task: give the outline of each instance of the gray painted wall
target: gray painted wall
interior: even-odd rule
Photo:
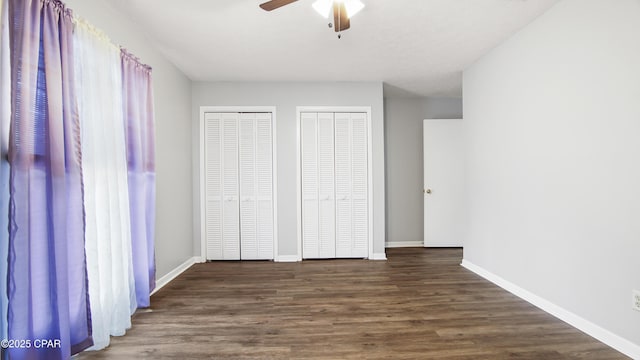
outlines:
[[[297,140],[296,106],[368,106],[372,107],[373,185],[374,227],[373,231],[374,253],[384,253],[385,234],[384,181],[383,96],[382,83],[289,83],[267,82],[223,82],[201,83],[195,82],[192,88],[193,161],[194,173],[194,198],[199,200],[199,115],[201,106],[276,106],[277,125],[276,129],[278,197],[278,248],[280,256],[297,255],[297,243],[296,154]],[[200,243],[199,202],[194,200],[194,253],[200,254]]]
[[[156,211],[156,254],[157,278],[162,277],[182,263],[193,256],[192,237],[192,211],[191,126],[191,81],[152,47],[151,42],[143,36],[136,25],[125,16],[113,9],[106,1],[96,0],[64,0],[75,14],[86,19],[109,36],[114,43],[124,46],[146,63],[153,67],[153,80],[155,103],[156,137],[157,202]]]
[[[394,242],[404,242],[423,243],[424,218],[423,195],[423,119],[439,119],[462,118],[462,99],[456,98],[385,98],[385,134],[386,156],[386,200],[387,222],[387,243],[393,246]]]
[[[464,108],[468,131],[468,189],[469,219],[464,255],[466,260],[592,323],[635,344],[635,356],[640,358],[640,312],[631,309],[632,289],[640,289],[640,88],[640,0],[564,0],[509,40],[482,58],[464,73]]]

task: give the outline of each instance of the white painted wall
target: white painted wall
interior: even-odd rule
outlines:
[[[631,292],[640,286],[640,0],[564,0],[503,44],[489,53],[464,72],[464,115],[468,128],[469,220],[464,255],[466,260],[634,344],[636,357],[640,359],[640,312],[631,310]]]
[[[135,23],[122,14],[113,9],[109,2],[101,0],[65,0],[66,4],[79,16],[84,18],[107,34],[114,42],[127,48],[147,64],[153,66],[153,80],[155,103],[156,139],[157,202],[156,211],[156,253],[157,279],[165,275],[193,256],[192,237],[192,210],[191,127],[191,82],[187,77],[161,55],[141,33]]]
[[[462,118],[462,99],[458,98],[385,98],[386,193],[387,227],[387,244],[391,246],[419,244],[423,242],[424,217],[423,196],[423,119],[449,119]]]
[[[192,102],[194,190],[194,199],[200,199],[198,182],[199,176],[199,114],[200,106],[276,106],[277,118],[276,122],[278,197],[278,256],[291,256],[297,254],[296,157],[296,106],[372,106],[373,178],[373,215],[374,227],[373,231],[374,253],[379,254],[384,253],[385,234],[384,179],[384,157],[383,96],[382,83],[335,83],[221,82],[201,83],[195,82],[192,88]],[[194,253],[200,254],[199,202],[194,200]]]

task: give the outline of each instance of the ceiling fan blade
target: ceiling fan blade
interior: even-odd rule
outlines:
[[[259,5],[263,10],[270,11],[274,10],[278,8],[292,3],[298,1],[296,0],[272,0],[266,2]]]
[[[344,2],[334,2],[333,6],[334,22],[334,26],[335,32],[339,32],[350,28],[350,22],[346,9]]]

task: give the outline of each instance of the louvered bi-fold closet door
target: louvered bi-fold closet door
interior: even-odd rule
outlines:
[[[301,119],[302,231],[303,259],[345,257],[368,257],[368,147],[367,113],[310,113],[302,112]]]
[[[239,159],[240,181],[240,228],[241,260],[266,260],[274,258],[273,239],[274,230],[273,226],[272,163],[272,119],[270,113],[241,113],[239,123]]]
[[[205,229],[207,260],[240,260],[239,215],[238,161],[238,113],[206,113],[205,118],[205,194],[206,198],[205,213]]]
[[[335,258],[335,213],[334,168],[334,122],[333,113],[301,113],[302,182],[302,207],[303,257],[307,259],[330,258]]]
[[[317,136],[318,130],[317,113],[302,113],[300,121],[301,133],[300,144],[301,142],[301,174],[302,178],[301,195],[302,226],[303,248],[303,258],[320,258],[319,245],[319,223],[318,218],[319,210],[318,187],[318,149]]]
[[[335,229],[336,223],[335,200],[335,168],[334,139],[334,113],[318,113],[318,183],[319,215],[318,219],[319,225],[318,231],[319,235],[319,258],[334,258],[336,254],[335,240],[336,236]]]
[[[368,140],[367,113],[335,113],[336,132],[336,146],[336,216],[337,227],[336,242],[336,257],[349,258],[359,258],[368,256],[368,167]]]

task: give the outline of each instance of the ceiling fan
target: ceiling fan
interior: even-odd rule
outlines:
[[[341,38],[340,32],[350,28],[350,18],[364,8],[364,4],[359,0],[316,0],[312,5],[316,11],[327,18],[328,18],[333,10],[333,24],[330,23],[329,26],[334,28],[336,33],[338,31],[338,38]],[[260,4],[260,7],[264,10],[271,11],[297,1],[298,0],[273,0]]]

